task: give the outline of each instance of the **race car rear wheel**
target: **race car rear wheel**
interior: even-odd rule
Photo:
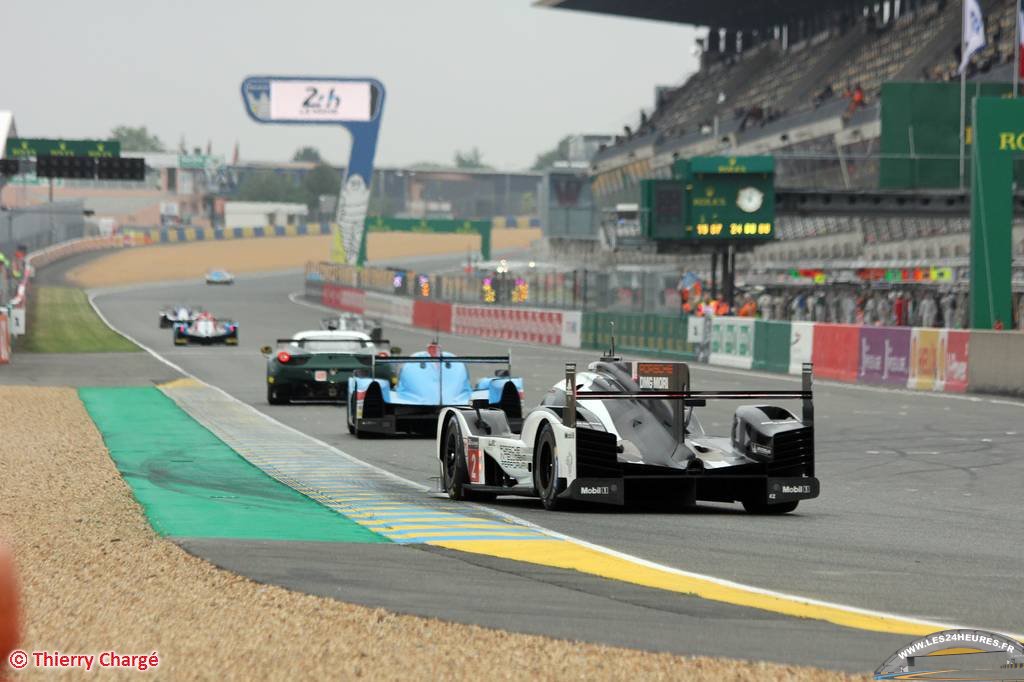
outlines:
[[[746,512],[759,515],[779,515],[789,513],[793,511],[797,508],[799,501],[792,501],[783,503],[769,504],[759,500],[745,499],[742,503]]]
[[[271,405],[281,405],[288,404],[288,398],[284,395],[282,390],[272,385],[268,385],[267,390],[267,402]]]
[[[555,436],[550,426],[545,423],[538,435],[534,451],[533,472],[534,486],[545,508],[549,510],[555,510],[564,508],[566,502],[556,497],[561,491],[559,487],[558,467]]]
[[[465,444],[457,417],[449,417],[444,426],[444,435],[442,439],[441,462],[441,479],[445,491],[452,500],[463,500],[468,499],[467,491],[464,486],[469,482],[468,468],[465,453]]]

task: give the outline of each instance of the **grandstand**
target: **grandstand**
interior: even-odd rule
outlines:
[[[599,210],[637,200],[640,179],[667,176],[675,159],[706,155],[772,154],[776,160],[776,184],[780,192],[854,192],[878,190],[881,134],[880,91],[886,81],[958,80],[961,2],[943,0],[903,0],[883,2],[860,0],[792,0],[770,3],[729,0],[707,3],[690,0],[662,0],[638,3],[627,0],[537,0],[539,6],[710,27],[699,41],[700,68],[678,86],[658,89],[657,102],[592,159],[593,199]],[[940,197],[952,207],[949,213],[921,211],[911,206],[844,216],[821,206],[807,212],[802,206],[779,207],[777,241],[737,258],[739,268],[815,260],[965,259],[969,251],[969,223],[965,193]],[[987,47],[973,56],[967,71],[971,80],[1010,81],[1013,74],[1015,0],[980,0],[986,19]],[[1014,232],[1014,256],[1024,260],[1024,223],[1016,222]],[[697,267],[703,257],[683,257],[683,265]],[[860,89],[863,99],[855,104],[853,94]]]

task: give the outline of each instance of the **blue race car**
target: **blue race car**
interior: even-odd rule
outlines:
[[[222,284],[229,285],[234,283],[234,276],[229,271],[221,269],[215,269],[208,272],[205,277],[206,284]]]
[[[441,350],[438,344],[432,343],[427,351],[404,357],[375,358],[367,376],[357,371],[349,380],[348,388],[347,421],[349,432],[361,438],[371,434],[384,435],[404,434],[435,437],[438,415],[445,406],[456,406],[500,409],[507,415],[511,428],[516,429],[522,418],[523,379],[510,376],[511,356],[458,356]],[[497,370],[493,376],[481,378],[472,386],[468,369],[468,364],[505,364],[506,368]],[[377,365],[400,365],[392,379],[377,377]]]

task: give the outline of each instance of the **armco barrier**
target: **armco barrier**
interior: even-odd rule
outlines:
[[[1024,333],[1001,331],[971,331],[969,340],[968,371],[969,388],[971,392],[997,393],[1024,396]]]
[[[812,359],[815,375],[822,378],[854,383],[858,380],[859,361],[860,327],[855,325],[825,324],[815,324],[814,329]]]
[[[330,283],[323,283],[321,303],[326,306],[344,311],[363,314],[364,310],[365,293],[363,290]]]
[[[904,387],[908,385],[910,369],[911,339],[911,329],[904,327],[884,327],[864,326],[860,328],[859,361],[858,380],[863,383],[884,384]]]
[[[790,368],[790,354],[791,326],[790,322],[756,320],[754,332],[754,353],[753,368],[756,369],[782,373],[788,373]]]
[[[750,318],[722,317],[715,317],[712,322],[710,364],[747,369],[752,369],[754,356],[754,339],[755,329],[754,320]]]
[[[413,325],[413,313],[414,303],[412,299],[375,292],[367,291],[365,295],[365,313],[368,317],[409,326]]]
[[[813,362],[814,337],[815,322],[790,322],[789,374],[800,374],[804,363]]]
[[[413,325],[419,327],[449,334],[452,330],[452,305],[448,303],[416,299],[413,308]]]

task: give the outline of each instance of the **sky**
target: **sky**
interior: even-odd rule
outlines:
[[[693,27],[535,7],[527,0],[248,0],[48,0],[2,0],[0,11],[5,58],[0,62],[0,109],[12,110],[21,137],[105,138],[115,125],[145,125],[173,150],[183,137],[189,147],[212,145],[213,152],[230,156],[237,141],[242,160],[286,161],[300,145],[315,145],[330,162],[347,162],[349,140],[343,128],[259,125],[247,117],[240,96],[240,82],[249,75],[374,76],[388,89],[376,159],[377,166],[401,166],[419,162],[450,163],[456,150],[480,149],[484,162],[504,170],[524,169],[567,133],[619,133],[625,123],[635,127],[641,108],[652,109],[655,85],[679,84],[696,69]]]

